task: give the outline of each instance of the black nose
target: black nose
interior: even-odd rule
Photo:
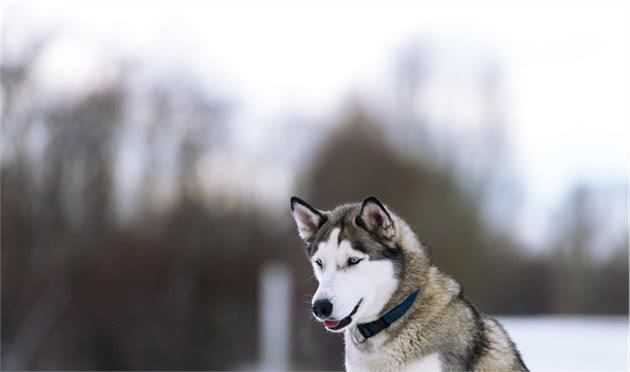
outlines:
[[[321,300],[317,300],[313,305],[312,310],[315,315],[316,316],[323,319],[328,317],[332,314],[333,304],[327,299],[323,299]]]

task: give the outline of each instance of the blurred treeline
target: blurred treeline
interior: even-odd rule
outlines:
[[[2,61],[2,166],[1,171],[2,369],[162,369],[215,370],[250,367],[258,359],[258,276],[264,264],[278,260],[290,266],[294,278],[293,303],[291,362],[295,368],[340,369],[342,357],[341,338],[327,335],[309,316],[309,296],[316,286],[288,211],[289,193],[281,205],[257,202],[256,195],[236,201],[229,190],[204,188],[202,160],[223,153],[233,107],[230,100],[208,94],[175,73],[156,82],[150,79],[138,83],[135,76],[142,67],[121,64],[115,78],[69,100],[41,96],[30,75],[45,41]],[[506,169],[502,157],[502,124],[492,116],[481,138],[495,152],[466,154],[455,141],[431,141],[427,123],[404,110],[409,80],[421,85],[421,71],[401,63],[397,116],[387,118],[359,103],[350,104],[335,125],[325,126],[312,141],[315,151],[298,156],[303,164],[296,168],[294,192],[321,208],[331,208],[340,202],[355,201],[376,194],[411,224],[423,242],[431,248],[435,263],[462,282],[467,294],[484,312],[510,314],[575,313],[602,314],[626,314],[628,309],[628,277],[627,236],[620,236],[611,256],[597,257],[599,223],[596,197],[588,186],[579,187],[567,197],[566,208],[558,213],[553,239],[540,255],[529,252],[508,232],[487,221],[487,204],[500,184],[496,169]],[[130,177],[140,186],[132,198],[121,193]],[[285,142],[309,126],[299,122],[293,124]],[[119,168],[140,162],[127,173]],[[245,176],[240,183],[255,182]]]

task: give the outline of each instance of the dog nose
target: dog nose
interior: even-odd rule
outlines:
[[[312,310],[315,315],[319,318],[323,319],[328,317],[332,314],[333,304],[327,299],[323,299],[321,300],[317,300],[313,305]]]

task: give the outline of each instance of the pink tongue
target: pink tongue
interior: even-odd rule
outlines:
[[[324,325],[328,328],[333,328],[337,326],[340,322],[341,321],[334,321],[326,320],[328,321],[324,321]]]

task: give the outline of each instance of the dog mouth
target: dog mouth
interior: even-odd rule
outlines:
[[[358,310],[361,304],[363,299],[360,299],[354,308],[349,315],[344,318],[340,320],[327,320],[323,321],[324,326],[329,330],[333,331],[337,331],[342,329],[349,325],[352,321],[352,317]]]

